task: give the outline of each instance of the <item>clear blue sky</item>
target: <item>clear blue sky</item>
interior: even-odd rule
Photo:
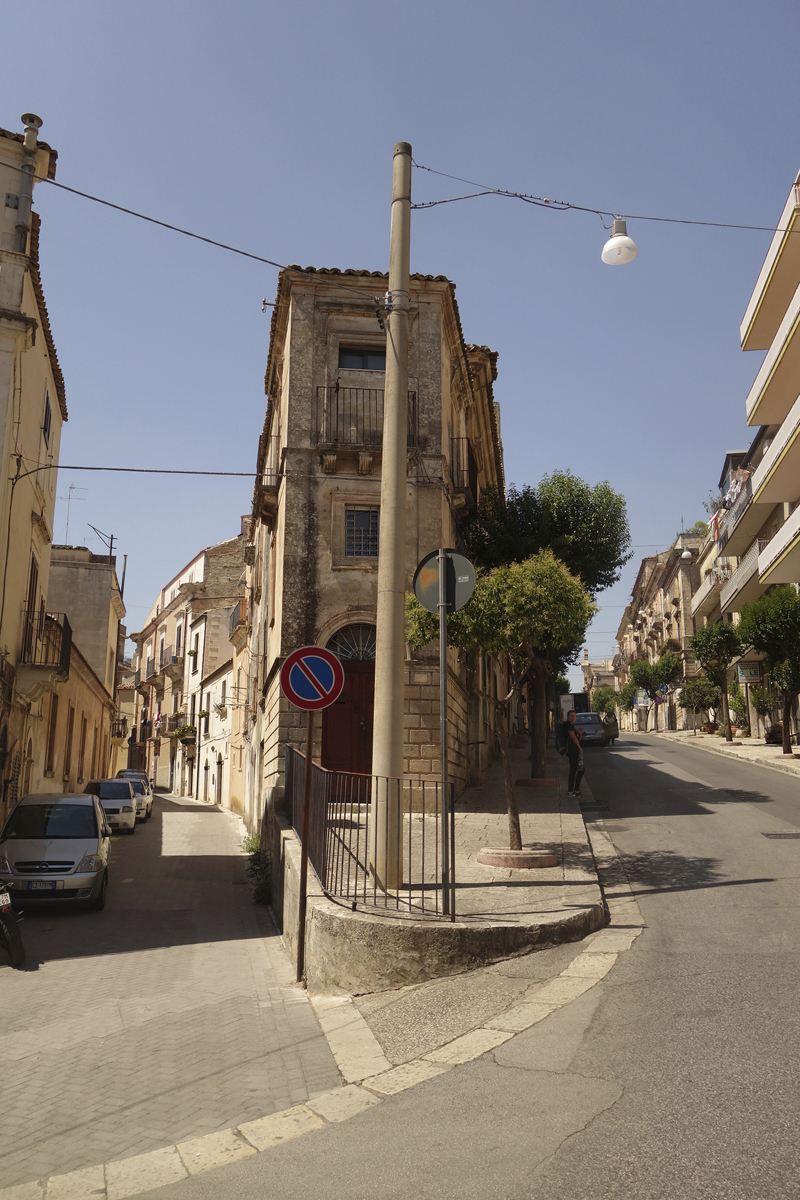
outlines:
[[[7,18],[0,123],[17,130],[19,114],[32,109],[45,120],[42,136],[59,150],[58,180],[285,263],[382,269],[387,265],[391,154],[396,140],[409,140],[419,162],[484,183],[623,212],[769,225],[775,223],[800,164],[797,112],[800,11],[796,2],[605,3],[600,0],[501,2],[206,2],[31,2],[18,29]],[[627,497],[636,557],[621,584],[605,595],[588,644],[593,659],[609,654],[639,557],[669,544],[682,523],[697,520],[726,450],[748,444],[743,401],[761,359],[738,348],[738,326],[768,244],[769,234],[628,222],[640,256],[630,267],[610,269],[599,261],[605,235],[597,216],[546,211],[489,197],[414,214],[412,269],[455,279],[466,338],[499,350],[498,386],[508,481],[533,483],[553,468],[568,468],[592,482],[606,478]],[[71,411],[61,461],[251,471],[264,412],[263,378],[270,326],[260,300],[273,295],[277,272],[40,185],[43,279]],[[203,546],[233,535],[251,500],[250,482],[62,474],[59,496],[73,483],[88,488],[71,508],[70,542],[93,537],[88,522],[116,535],[120,553],[128,552],[128,628],[138,629],[160,586]],[[416,171],[415,200],[457,194],[461,186]],[[65,504],[56,513],[56,540],[64,540]]]

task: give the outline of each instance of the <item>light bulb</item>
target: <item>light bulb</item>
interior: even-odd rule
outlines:
[[[623,265],[633,261],[638,256],[638,251],[634,242],[627,234],[626,221],[618,218],[613,221],[610,238],[604,246],[601,255],[602,261],[608,265]]]

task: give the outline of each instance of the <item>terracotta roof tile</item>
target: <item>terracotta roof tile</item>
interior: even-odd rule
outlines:
[[[30,252],[29,258],[31,278],[46,344],[60,409],[63,420],[68,420],[64,381],[60,367],[50,325],[41,279],[39,261],[39,237],[41,221],[39,215],[33,211],[31,215]]]

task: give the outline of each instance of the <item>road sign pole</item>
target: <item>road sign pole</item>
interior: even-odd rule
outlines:
[[[447,554],[445,549],[440,548],[438,556],[439,580],[439,603],[440,683],[440,730],[441,752],[441,820],[442,862],[442,910],[444,915],[450,915],[450,859],[448,765],[448,707],[447,660]]]
[[[307,710],[306,746],[301,834],[301,861],[298,908],[297,959],[296,981],[301,983],[305,970],[305,939],[307,894],[308,855],[313,748],[314,720],[314,710]]]

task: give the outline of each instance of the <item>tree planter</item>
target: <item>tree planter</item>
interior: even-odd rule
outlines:
[[[544,869],[558,866],[558,857],[555,852],[538,848],[524,847],[520,850],[485,848],[478,853],[478,862],[491,867],[517,869]]]

